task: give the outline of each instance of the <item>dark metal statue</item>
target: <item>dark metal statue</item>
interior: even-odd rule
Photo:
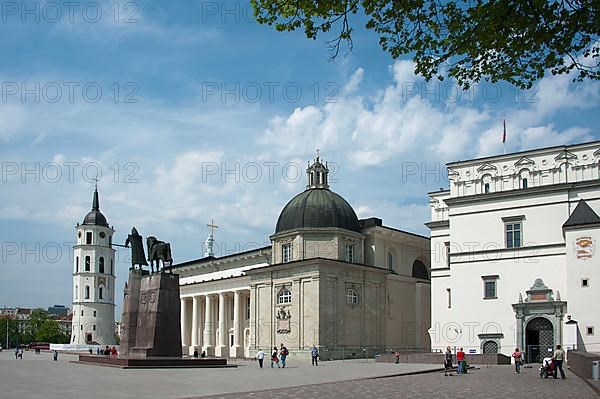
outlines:
[[[148,261],[150,261],[150,265],[152,273],[154,273],[154,266],[156,262],[156,272],[160,272],[160,262],[162,259],[163,265],[162,270],[167,266],[172,273],[171,267],[173,262],[172,258],[171,253],[170,243],[163,242],[156,239],[156,237],[151,236],[147,237],[148,257]]]
[[[132,269],[135,269],[135,265],[138,265],[141,271],[143,265],[147,266],[148,265],[145,254],[143,244],[143,238],[137,231],[134,226],[130,235],[129,234],[124,245],[128,248],[128,244],[131,243],[131,255]]]

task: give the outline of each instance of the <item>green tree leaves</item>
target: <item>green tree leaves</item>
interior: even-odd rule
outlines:
[[[319,34],[337,28],[337,36],[328,42],[333,60],[337,57],[343,44],[352,49],[352,29],[350,17],[362,10],[368,19],[365,27],[379,33],[379,45],[394,58],[409,54],[416,63],[416,72],[426,79],[453,77],[464,90],[483,79],[491,82],[506,81],[520,88],[529,88],[549,71],[553,74],[574,73],[573,81],[600,80],[600,2],[595,0],[556,1],[538,0],[501,0],[497,1],[469,0],[430,1],[420,0],[331,0],[327,1],[251,0],[258,23],[273,25],[279,31],[292,31],[303,28],[307,38],[316,39]]]

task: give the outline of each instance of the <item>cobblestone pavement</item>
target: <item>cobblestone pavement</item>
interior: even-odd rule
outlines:
[[[225,399],[242,398],[273,397],[309,399],[314,398],[342,398],[346,399],[357,398],[381,399],[386,398],[418,399],[422,398],[459,399],[499,399],[532,397],[538,399],[558,398],[563,399],[574,398],[583,399],[599,397],[584,381],[568,371],[566,380],[540,379],[536,368],[524,369],[518,376],[510,366],[498,366],[484,367],[472,371],[465,375],[446,376],[438,372],[408,376],[368,379],[293,387],[275,390],[256,391],[252,392],[204,397],[214,399],[221,398]]]

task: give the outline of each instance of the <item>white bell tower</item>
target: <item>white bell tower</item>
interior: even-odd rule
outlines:
[[[73,283],[73,311],[71,344],[78,345],[88,345],[92,344],[115,345],[115,320],[114,316],[115,308],[115,251],[112,247],[112,237],[115,230],[109,226],[105,217],[100,211],[98,191],[96,186],[93,198],[92,209],[85,217],[82,224],[76,224],[77,238],[74,248]]]

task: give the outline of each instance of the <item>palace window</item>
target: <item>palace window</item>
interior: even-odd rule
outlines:
[[[78,298],[78,285],[76,285],[75,288],[75,300],[79,299]]]
[[[83,316],[84,316],[84,312],[82,309],[80,315]]]
[[[498,276],[494,275],[492,276],[482,276],[483,284],[483,299],[497,299],[497,282]]]
[[[393,254],[390,252],[388,252],[387,258],[388,268],[389,270],[393,270]]]
[[[582,281],[581,284],[583,288],[589,287],[589,279],[585,278],[580,281]]]
[[[89,272],[91,267],[91,260],[90,256],[86,256],[85,259],[85,271]]]
[[[492,190],[492,176],[489,174],[487,174],[481,177],[481,192],[484,193],[490,193]]]
[[[97,315],[97,311],[93,311],[93,316],[96,317]]]
[[[96,331],[96,325],[93,325],[93,331]]]
[[[104,289],[103,285],[102,287],[101,285],[98,289],[98,296],[100,300],[104,299],[103,293]]]
[[[346,262],[353,263],[354,261],[354,245],[352,244],[346,244],[345,247],[345,256]]]
[[[104,273],[104,257],[100,257],[99,260],[99,273]]]
[[[292,299],[292,295],[288,288],[283,288],[279,293],[277,299],[277,304],[287,304],[291,303]]]
[[[357,293],[354,289],[350,288],[349,287],[346,291],[346,303],[354,305],[359,303],[359,297]]]
[[[447,289],[447,296],[448,304],[448,308],[451,308],[451,288],[447,288],[446,291]]]
[[[527,178],[523,178],[521,182],[522,182],[522,188],[528,188],[528,180]]]
[[[594,327],[589,326],[587,327],[586,328],[586,335],[591,336],[595,335],[594,334]]]
[[[83,298],[87,299],[90,299],[90,288],[89,286],[85,286],[85,297]]]
[[[521,222],[515,222],[511,223],[505,223],[506,241],[506,248],[517,248],[522,246],[522,226]]]
[[[78,273],[79,271],[79,257],[77,256],[75,260],[75,273]]]
[[[113,259],[111,259],[110,264],[110,274],[113,275],[114,275],[113,270],[114,263]]]
[[[86,232],[86,244],[91,245],[92,243],[92,232]]]
[[[287,243],[289,244],[283,244],[282,247],[282,262],[285,263],[290,262],[292,259],[292,247],[291,243]]]

